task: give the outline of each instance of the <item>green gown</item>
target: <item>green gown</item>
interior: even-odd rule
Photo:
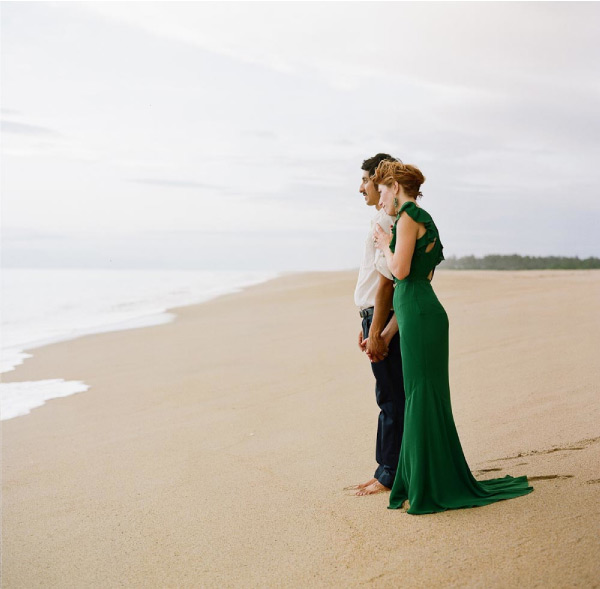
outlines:
[[[408,514],[425,514],[453,509],[479,506],[527,494],[532,491],[525,476],[514,478],[510,476],[486,481],[475,480],[465,459],[452,414],[449,385],[448,362],[448,317],[432,288],[428,276],[444,258],[438,231],[430,215],[411,201],[403,204],[398,215],[407,214],[417,222],[425,224],[426,232],[416,243],[408,277],[402,280],[394,279],[395,285],[393,304],[399,327],[402,362],[406,397],[404,431],[397,474],[391,491],[389,508],[399,509],[408,498],[409,505]],[[390,247],[393,252],[396,240],[396,225]],[[433,242],[433,248],[427,251]]]

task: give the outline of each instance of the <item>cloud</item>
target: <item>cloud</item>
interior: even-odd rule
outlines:
[[[0,123],[1,132],[33,136],[60,136],[59,132],[55,130],[42,126],[2,120]]]
[[[498,249],[507,220],[493,233],[505,213],[526,210],[535,225],[535,211],[542,208],[549,216],[562,215],[559,204],[566,200],[577,212],[560,231],[573,236],[596,206],[598,142],[596,68],[599,45],[594,25],[600,12],[596,3],[252,3],[39,3],[26,8],[10,2],[3,28],[3,100],[23,109],[22,120],[43,123],[7,133],[4,155],[10,161],[3,187],[4,219],[15,225],[60,229],[128,227],[132,233],[147,228],[204,231],[218,220],[227,231],[262,231],[274,224],[296,234],[349,228],[361,235],[369,214],[358,192],[361,162],[377,152],[387,152],[419,166],[427,178],[424,203],[443,227],[450,252],[463,234],[467,254],[473,230],[489,237],[489,248]],[[551,246],[559,238],[548,224],[542,237]],[[515,233],[511,246],[526,251],[526,238]],[[64,132],[59,138],[46,132],[52,126]],[[19,119],[14,111],[3,113],[8,120]]]
[[[599,10],[594,3],[493,3],[250,3],[182,3],[167,11],[163,3],[90,3],[85,6],[106,18],[129,24],[158,36],[190,44],[245,63],[257,64],[281,73],[298,76],[316,75],[336,88],[356,89],[360,84],[393,76],[418,81],[431,87],[501,88],[508,82],[521,82],[530,77],[543,79],[549,67],[571,81],[584,79],[594,72],[597,59],[596,26]]]
[[[245,131],[242,131],[242,134],[249,137],[268,140],[274,140],[278,138],[277,134],[271,131],[265,130],[249,130]]]
[[[130,182],[155,186],[173,188],[198,188],[216,190],[222,190],[222,188],[217,186],[194,181],[173,180],[167,179],[145,178],[138,178],[136,179],[129,179],[126,181]]]

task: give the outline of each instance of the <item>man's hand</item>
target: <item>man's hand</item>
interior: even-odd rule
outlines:
[[[366,350],[367,339],[363,339],[363,333],[362,328],[359,332],[358,341],[359,349],[363,352],[367,351]]]
[[[366,341],[366,351],[367,355],[372,362],[379,362],[383,360],[387,357],[388,353],[388,345],[384,339],[380,335],[374,334],[369,334],[369,337]]]

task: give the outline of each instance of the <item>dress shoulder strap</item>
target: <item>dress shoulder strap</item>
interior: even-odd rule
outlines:
[[[405,212],[414,220],[419,223],[423,223],[427,226],[428,223],[432,223],[431,215],[419,207],[412,201],[408,201],[403,204],[398,213],[398,218]]]

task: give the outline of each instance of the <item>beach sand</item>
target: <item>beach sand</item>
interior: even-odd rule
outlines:
[[[89,336],[39,349],[24,365],[5,375],[4,381],[62,378],[83,381],[92,387],[87,392],[48,402],[28,415],[3,422],[3,588],[214,587],[594,587],[600,584],[600,400],[600,271],[470,272],[441,270],[435,275],[435,288],[450,317],[450,374],[454,416],[467,459],[477,478],[528,474],[535,489],[531,495],[482,507],[421,516],[386,509],[389,495],[357,497],[342,488],[372,477],[377,413],[371,369],[356,343],[361,322],[351,299],[357,272],[293,274],[200,305],[176,309],[176,321],[162,326]]]

